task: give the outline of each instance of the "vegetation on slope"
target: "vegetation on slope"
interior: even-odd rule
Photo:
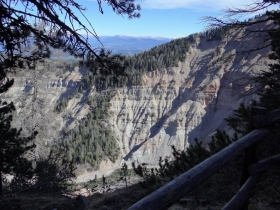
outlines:
[[[109,102],[112,96],[113,96],[113,92],[108,92],[108,95],[100,95],[92,97],[89,97],[88,104],[91,106],[90,111],[85,118],[81,120],[79,124],[71,130],[64,133],[61,141],[54,145],[55,149],[62,152],[66,154],[69,160],[73,160],[77,164],[90,163],[93,167],[97,167],[102,160],[109,158],[113,162],[115,162],[119,156],[119,149],[115,138],[110,128],[106,123],[106,119],[108,116],[108,110],[110,106]]]
[[[1,17],[0,32],[0,43],[1,47],[0,56],[0,93],[5,93],[10,89],[15,80],[8,78],[8,73],[14,72],[18,68],[24,69],[24,63],[31,69],[36,69],[36,65],[45,58],[49,58],[51,53],[52,48],[62,50],[69,53],[74,56],[84,59],[91,71],[108,75],[121,74],[123,70],[122,66],[113,59],[119,57],[111,54],[103,50],[91,48],[87,38],[78,31],[83,30],[88,35],[98,38],[88,19],[84,15],[85,8],[73,0],[57,1],[54,2],[46,0],[36,1],[32,0],[26,1],[20,1],[0,0]],[[33,140],[37,133],[34,128],[28,137],[21,137],[21,131],[11,127],[12,118],[10,112],[14,110],[13,102],[7,103],[0,100],[0,157],[1,161],[0,166],[0,196],[2,196],[2,184],[6,175],[12,175],[12,179],[11,183],[15,182],[18,186],[25,185],[31,185],[45,178],[35,173],[44,172],[51,172],[51,177],[55,180],[48,180],[45,186],[52,186],[53,182],[60,184],[62,182],[67,183],[69,177],[65,179],[65,171],[56,169],[60,167],[65,170],[65,162],[70,168],[70,173],[72,173],[73,166],[72,162],[67,162],[63,156],[58,156],[56,163],[51,162],[51,156],[44,160],[46,164],[39,169],[40,161],[36,162],[37,166],[32,166],[30,161],[24,156],[31,152],[34,144]],[[134,4],[134,0],[116,1],[108,0],[107,2],[117,14],[126,15],[130,18],[137,18],[141,16],[138,12],[141,6]],[[73,12],[74,9],[84,16],[84,20],[80,20]],[[101,1],[98,1],[99,11],[103,14]],[[49,167],[47,171],[43,171],[51,164],[57,164],[53,167]],[[86,27],[84,21],[88,22],[91,27]],[[37,93],[34,87],[34,99]],[[21,179],[26,175],[29,179]],[[67,23],[66,19],[72,24]],[[62,165],[58,165],[60,161]]]
[[[232,140],[226,132],[222,131],[218,131],[213,135],[212,140],[206,147],[203,147],[200,142],[196,141],[196,144],[184,151],[179,152],[173,146],[173,155],[174,157],[172,161],[159,159],[159,169],[148,169],[143,165],[133,166],[136,173],[144,178],[143,186],[147,187],[154,183],[170,180],[188,170],[225,147],[229,145],[232,141],[236,141],[240,137],[245,135],[251,131],[250,123],[251,115],[251,108],[241,104],[239,108],[234,111],[234,116],[226,119],[227,123],[231,126],[235,133]],[[270,34],[270,41],[269,45],[272,46],[272,52],[269,57],[278,62],[270,65],[269,69],[264,71],[254,79],[259,86],[258,92],[260,100],[250,106],[258,105],[265,107],[267,110],[280,109],[279,96],[279,75],[280,67],[279,63],[280,59],[279,36],[280,31],[279,24],[280,12],[278,11],[267,12],[267,17],[265,21],[270,20],[275,20],[276,27],[263,32]],[[260,202],[272,201],[271,206],[275,204],[275,209],[279,207],[279,203],[273,202],[280,198],[279,183],[272,180],[278,180],[280,173],[279,166],[268,169],[257,187],[259,191],[255,194],[255,198]],[[270,127],[271,133],[260,142],[257,156],[260,160],[280,153],[279,130],[279,123]],[[228,189],[220,198],[222,200],[229,195],[229,193],[233,187],[237,190],[239,183],[236,176],[231,176],[241,172],[242,164],[245,155],[241,154],[233,160],[231,165],[226,167],[226,170],[221,169],[218,174],[222,174],[219,179],[219,184],[226,182],[229,184]],[[242,27],[260,23],[264,20],[257,19],[252,22],[245,21],[241,23],[237,21],[235,27]],[[200,196],[206,196],[206,192],[213,189],[213,185],[207,186],[208,181],[203,184],[205,188],[200,188]],[[269,4],[278,4],[279,1],[265,1]],[[244,12],[249,12],[246,10],[237,10],[239,13]],[[258,7],[264,7],[257,4]],[[228,199],[234,195],[233,193]],[[231,12],[235,14],[236,11]],[[220,23],[219,19],[217,22]],[[214,195],[212,194],[210,198]]]
[[[120,59],[119,61],[125,68],[125,75],[105,75],[95,74],[91,72],[87,72],[74,92],[66,98],[61,99],[55,108],[55,111],[60,112],[64,111],[67,106],[69,101],[75,97],[79,93],[86,95],[93,87],[100,94],[94,95],[95,99],[89,97],[86,99],[91,107],[91,113],[86,116],[81,122],[81,125],[76,126],[73,130],[63,133],[63,140],[54,146],[67,152],[70,161],[73,157],[77,164],[88,163],[95,167],[105,158],[108,158],[114,162],[117,157],[116,153],[120,151],[116,147],[116,141],[113,137],[112,132],[109,127],[104,124],[104,120],[108,115],[109,103],[115,88],[133,85],[140,85],[142,82],[142,78],[143,74],[150,71],[166,69],[170,67],[178,66],[178,63],[184,61],[190,49],[191,44],[195,44],[200,38],[206,37],[209,41],[214,39],[219,40],[223,38],[228,28],[223,28],[221,29],[217,29],[209,30],[203,33],[197,34],[193,34],[187,37],[173,40],[170,42],[153,48],[137,55],[124,57],[124,60]],[[103,136],[99,136],[101,132]]]

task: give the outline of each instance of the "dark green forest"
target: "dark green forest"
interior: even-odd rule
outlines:
[[[114,163],[119,156],[120,152],[113,134],[109,126],[106,125],[106,117],[108,117],[108,110],[110,106],[109,102],[111,98],[114,94],[114,90],[104,95],[100,95],[92,97],[88,97],[88,105],[90,105],[90,111],[88,115],[83,119],[81,121],[78,126],[71,130],[64,129],[63,134],[63,139],[59,142],[53,146],[55,150],[63,153],[67,155],[68,160],[73,160],[77,164],[90,163],[93,167],[97,167],[102,160],[108,158]]]

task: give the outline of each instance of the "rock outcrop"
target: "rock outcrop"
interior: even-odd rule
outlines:
[[[172,151],[170,146],[174,145],[178,150],[185,150],[189,145],[194,143],[194,139],[197,138],[201,141],[209,141],[213,133],[217,129],[229,129],[224,121],[225,118],[231,115],[233,110],[237,108],[241,102],[249,103],[251,99],[257,97],[250,91],[255,87],[250,79],[262,70],[266,69],[269,62],[267,56],[269,52],[268,48],[248,54],[241,53],[242,51],[252,48],[259,40],[255,37],[239,38],[244,34],[240,31],[232,34],[232,36],[219,41],[207,41],[207,38],[200,38],[191,48],[184,61],[179,63],[178,67],[174,67],[166,69],[161,69],[146,73],[143,78],[143,85],[139,86],[125,87],[117,90],[117,93],[112,100],[110,123],[113,129],[122,150],[122,154],[125,161],[144,163],[157,164],[160,156],[164,158],[170,157]]]
[[[232,114],[233,109],[237,108],[241,102],[249,103],[250,99],[257,97],[248,93],[255,87],[249,79],[259,72],[268,68],[269,61],[267,56],[269,52],[267,48],[247,54],[239,53],[251,48],[261,41],[256,37],[249,36],[242,38],[244,31],[238,31],[221,40],[208,41],[206,37],[198,37],[192,45],[183,62],[179,62],[178,66],[146,72],[143,78],[143,86],[129,86],[117,89],[115,95],[112,99],[109,117],[105,122],[113,130],[121,152],[121,161],[157,164],[159,157],[167,158],[171,156],[171,146],[175,145],[178,150],[185,150],[197,138],[202,141],[208,141],[217,128],[227,129],[224,119]],[[1,98],[14,101],[17,107],[17,118],[21,118],[15,124],[25,127],[26,131],[35,128],[39,131],[40,149],[52,142],[59,141],[61,131],[65,128],[72,129],[88,113],[89,108],[83,95],[79,93],[69,101],[66,110],[59,114],[53,111],[57,101],[62,99],[74,92],[86,70],[76,68],[72,71],[62,71],[56,67],[49,71],[38,70],[38,76],[30,72],[28,77],[23,71],[16,76],[15,85],[6,93],[1,95]],[[271,27],[270,22],[262,27]],[[92,86],[91,95],[96,91]],[[106,95],[106,90],[101,93]]]

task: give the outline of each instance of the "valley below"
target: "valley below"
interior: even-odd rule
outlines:
[[[90,105],[89,99],[107,95],[113,91],[113,95],[109,100],[110,105],[107,116],[100,121],[106,128],[110,129],[118,149],[118,156],[113,160],[105,155],[95,166],[85,161],[78,165],[78,178],[85,181],[87,177],[99,172],[100,176],[120,167],[125,162],[130,166],[132,162],[139,163],[147,163],[152,166],[157,165],[160,157],[168,159],[172,158],[172,144],[179,150],[186,150],[190,145],[195,144],[195,137],[205,144],[210,141],[212,136],[216,129],[222,129],[231,132],[224,119],[232,115],[234,109],[238,108],[239,104],[243,102],[248,105],[251,99],[256,99],[254,93],[254,85],[250,79],[267,68],[270,61],[267,56],[270,50],[267,48],[247,54],[242,52],[252,48],[262,40],[255,36],[249,36],[243,37],[245,31],[236,31],[229,36],[210,40],[206,35],[198,34],[192,35],[192,40],[187,51],[177,65],[149,70],[143,73],[141,85],[126,85],[122,87],[99,90],[93,85],[85,89],[79,88],[88,71],[85,67],[81,67],[74,63],[69,63],[61,58],[54,58],[36,66],[35,70],[20,70],[14,75],[15,83],[9,91],[1,95],[2,100],[13,101],[16,107],[14,126],[23,128],[23,134],[27,134],[35,128],[39,133],[36,140],[36,156],[43,156],[50,150],[51,146],[58,144],[62,141],[66,133],[78,127],[87,115],[97,107]],[[64,109],[60,111],[55,110],[58,102],[62,101],[68,99]],[[271,23],[266,23],[262,27],[271,27]],[[69,157],[74,154],[69,152]]]

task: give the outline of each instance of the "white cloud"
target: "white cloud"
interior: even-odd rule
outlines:
[[[210,10],[219,11],[228,7],[243,7],[254,2],[254,0],[246,0],[248,1],[240,0],[145,0],[140,2],[140,3],[143,8],[158,9],[166,9],[185,8],[197,10]]]

